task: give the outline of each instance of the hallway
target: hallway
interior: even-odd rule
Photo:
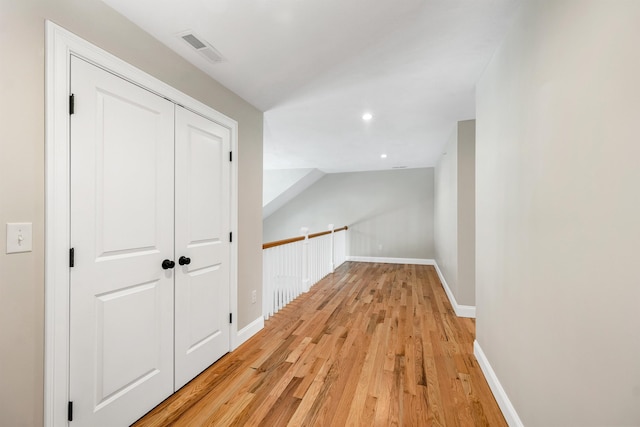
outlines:
[[[177,425],[182,426],[343,426],[347,425],[380,426],[506,426],[505,421],[473,355],[474,320],[455,317],[433,266],[358,263],[347,262],[265,323],[264,329],[235,351],[227,355],[136,423],[137,427]]]

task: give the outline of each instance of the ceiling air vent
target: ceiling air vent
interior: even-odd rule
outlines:
[[[186,31],[177,35],[181,38],[192,47],[200,54],[204,57],[209,61],[215,64],[216,63],[224,62],[224,59],[220,53],[207,42],[202,38],[191,31]]]

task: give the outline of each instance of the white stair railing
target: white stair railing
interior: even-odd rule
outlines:
[[[346,235],[348,228],[344,227],[334,231],[333,225],[329,225],[329,231],[310,235],[307,228],[300,229],[304,236],[263,244],[263,313],[265,320],[276,313],[290,302],[333,271],[346,261]]]

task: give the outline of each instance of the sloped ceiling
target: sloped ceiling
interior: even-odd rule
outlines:
[[[474,86],[504,35],[521,0],[163,0],[103,0],[195,65],[265,113],[264,165],[266,169],[317,168],[325,172],[337,172],[433,166],[441,154],[442,148],[457,121],[475,118]],[[222,54],[224,61],[216,64],[208,61],[178,36],[189,29]],[[361,119],[366,111],[374,117],[368,122]]]

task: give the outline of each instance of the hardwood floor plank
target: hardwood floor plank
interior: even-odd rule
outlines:
[[[322,389],[324,382],[324,377],[319,377],[319,373],[312,382],[303,397],[300,404],[292,416],[287,425],[290,426],[302,426],[309,413]],[[319,371],[320,373],[328,363],[325,359]]]
[[[297,371],[295,375],[302,380],[294,393],[294,396],[302,399],[305,395],[308,389],[311,384],[315,379],[321,368],[325,363],[326,359],[314,357],[307,357],[308,363],[302,366],[306,369]]]
[[[372,381],[374,377],[375,362],[378,352],[383,350],[378,343],[382,334],[382,329],[377,328],[370,339],[370,343],[366,352],[365,359],[361,369],[356,390],[348,415],[346,425],[358,425],[358,420],[363,419],[366,408],[367,402],[370,396],[370,392]]]
[[[433,266],[354,263],[349,261],[265,322],[265,328],[232,353],[228,354],[136,423],[135,427],[194,426],[386,426],[480,426],[503,427],[506,423],[473,355],[475,320],[456,318]]]
[[[297,377],[293,377],[283,392],[278,398],[273,407],[283,408],[283,410],[277,411],[269,411],[260,424],[267,426],[279,426],[286,425],[299,406],[301,401],[301,398],[296,398],[293,394],[294,390],[298,387],[302,378]],[[247,423],[251,425],[251,420]]]
[[[373,396],[369,395],[367,398],[365,405],[365,408],[362,415],[361,421],[359,425],[362,426],[371,426],[375,417],[376,412],[377,408],[377,398]]]
[[[271,408],[278,396],[273,393],[273,389],[277,387],[280,390],[284,390],[293,376],[290,363],[283,363],[267,373],[258,383],[254,385],[251,392],[256,397],[234,418],[234,422],[238,425],[250,425],[257,426]],[[263,390],[263,392],[256,392],[256,390]]]

